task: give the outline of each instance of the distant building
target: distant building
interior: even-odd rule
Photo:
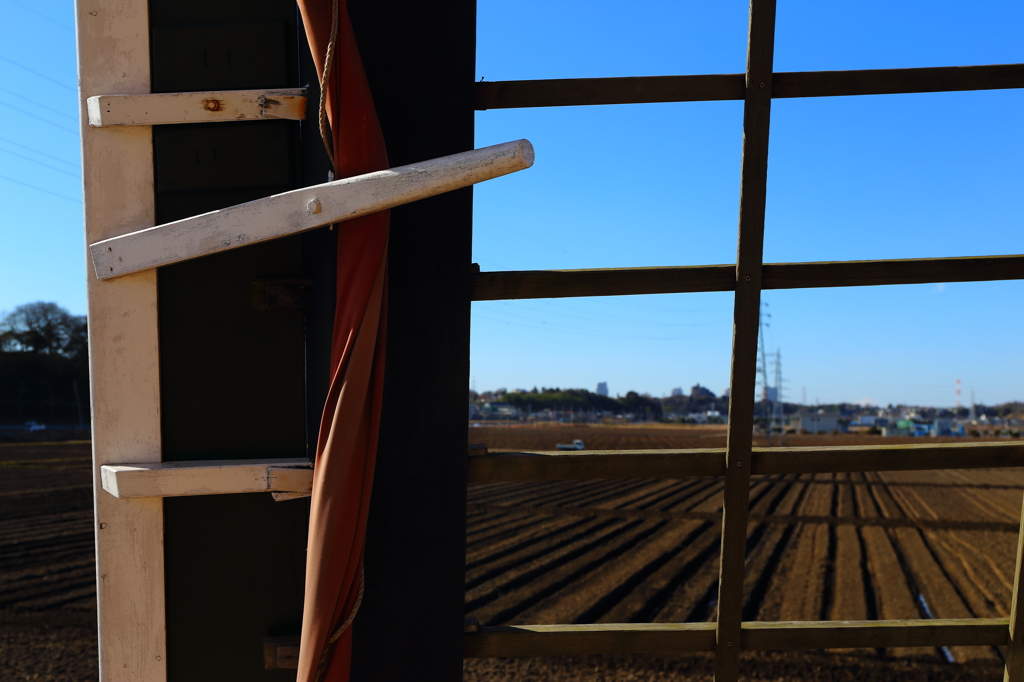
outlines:
[[[702,386],[699,383],[691,387],[690,394],[690,398],[706,397],[715,398],[715,394],[707,388]]]
[[[671,389],[671,396],[674,397],[679,397],[683,396],[683,389],[681,388],[675,388]]]
[[[599,382],[597,385],[596,394],[607,397],[609,394],[607,382]]]
[[[840,413],[826,413],[821,411],[817,412],[802,412],[797,415],[798,425],[798,430],[813,434],[820,433],[829,433],[839,430]]]

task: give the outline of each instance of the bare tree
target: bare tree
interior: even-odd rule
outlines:
[[[9,352],[24,352],[48,354],[57,354],[72,357],[86,349],[86,317],[71,315],[67,310],[52,302],[36,302],[19,306],[0,320],[0,351]]]

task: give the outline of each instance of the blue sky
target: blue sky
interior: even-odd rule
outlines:
[[[773,105],[765,258],[770,262],[1024,253],[1024,93],[1020,90],[776,101]],[[477,187],[474,258],[486,270],[731,263],[735,257],[742,103],[717,102],[479,112],[477,146],[526,137],[537,147],[535,168]],[[787,398],[794,400],[897,402],[952,405],[956,378],[963,380],[965,404],[973,388],[979,403],[1024,399],[1020,341],[1024,327],[1024,284],[998,283],[766,292],[769,351],[781,349]],[[81,213],[73,7],[67,0],[0,0],[6,20],[0,24],[0,312],[33,300],[53,300],[77,313],[85,313],[85,263]],[[679,295],[473,304],[472,372],[477,388],[588,387],[605,380],[614,394],[632,389],[658,395],[699,382],[718,393],[728,384],[732,298],[727,294]],[[664,2],[622,3],[480,0],[477,78],[489,80],[743,72],[748,5],[741,1]],[[850,4],[779,0],[775,70],[889,68],[1024,62],[1024,4],[1011,0],[970,3],[868,1]]]

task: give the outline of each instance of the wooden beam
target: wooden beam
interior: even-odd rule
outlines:
[[[534,159],[533,147],[526,139],[502,144],[295,190],[94,243],[89,246],[96,277],[101,280],[224,251],[329,225],[465,187],[530,167]]]
[[[465,634],[465,654],[466,658],[607,654],[647,654],[710,651],[715,649],[715,623],[673,623],[665,624],[526,625],[482,628],[477,632]],[[739,646],[742,650],[805,650],[839,648],[938,647],[943,646],[998,646],[1007,643],[1009,630],[1007,618],[984,619],[980,618],[892,621],[742,622]]]
[[[279,90],[248,90],[92,96],[87,99],[88,122],[91,127],[133,126],[284,119],[301,120],[305,118],[307,104],[306,89],[300,88]]]
[[[470,482],[550,481],[555,480],[654,478],[680,478],[694,476],[723,476],[726,472],[724,448],[710,449],[662,450],[575,451],[495,452],[468,457],[468,476]],[[955,469],[1001,468],[1024,466],[1024,442],[964,443],[780,448],[752,448],[750,472],[754,475]]]
[[[476,110],[520,108],[670,102],[740,100],[744,97],[744,74],[725,74],[721,75],[699,75],[610,78],[561,79],[485,82],[476,83]]]
[[[690,450],[560,451],[493,453],[468,457],[468,481],[473,482],[528,481],[645,478],[649,477],[678,478],[693,476],[721,476],[725,474],[725,449],[696,449]]]
[[[1024,682],[1024,605],[1021,594],[1022,584],[1024,580],[1024,508],[1022,513],[1018,535],[1018,542],[1008,630],[1008,638],[1006,652],[1006,662],[1004,672],[1004,682]]]
[[[1024,443],[1017,442],[1001,443],[991,443],[896,445],[755,449],[751,469],[752,474],[816,473],[955,469],[998,468],[1024,466]]]
[[[735,265],[706,265],[698,266],[525,271],[490,271],[476,273],[473,278],[473,301],[703,292],[735,290]],[[789,289],[1009,280],[1024,279],[1024,255],[999,256],[763,264],[762,269],[762,289]]]
[[[798,72],[777,73],[774,77],[772,94],[773,98],[818,97],[966,91],[1024,88],[1024,64],[995,65],[847,71]]]
[[[714,650],[715,623],[666,623],[630,624],[561,625],[529,625],[494,627],[483,627],[478,632],[466,633],[464,657],[469,658],[642,653],[646,654],[708,651]]]
[[[304,458],[283,459],[175,461],[165,462],[126,464],[108,464],[101,467],[102,488],[115,498],[153,498],[262,492],[280,492],[308,494],[311,490],[313,473],[311,463]]]
[[[806,622],[743,622],[741,641],[743,650],[802,650],[840,648],[875,648],[969,646],[998,646],[1006,643],[1009,635],[1007,618],[978,618],[974,619],[948,619],[893,621],[828,621]]]
[[[269,670],[278,670],[287,669],[294,670],[298,668],[300,636],[294,635],[292,636],[268,637],[262,639],[264,658],[264,669]]]
[[[742,100],[745,96],[744,74],[699,75],[480,82],[476,84],[476,110],[495,109],[674,102]],[[781,98],[892,94],[1024,88],[1024,64],[898,69],[775,73],[772,77],[772,98]]]
[[[723,494],[722,533],[717,607],[718,611],[715,657],[715,682],[736,682],[738,676],[750,478],[757,346],[760,320],[762,273],[776,5],[775,0],[750,0],[743,134],[735,295],[725,482]]]
[[[84,221],[86,244],[153,226],[155,213],[151,128],[99,129],[88,127],[87,99],[94,94],[112,91],[142,95],[150,91],[149,13],[147,0],[111,2],[84,0],[75,4],[78,58],[79,114],[81,120]],[[88,281],[87,288],[94,491],[101,488],[101,466],[114,462],[159,461],[162,457],[158,333],[157,278],[153,271],[110,282]],[[164,519],[161,499],[122,500],[96,493],[94,518],[96,546],[99,682],[164,682],[167,677],[167,653],[164,569]]]

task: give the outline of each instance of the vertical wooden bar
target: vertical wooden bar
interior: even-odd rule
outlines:
[[[1021,603],[1020,594],[1021,584],[1024,571],[1024,509],[1022,509],[1021,524],[1018,536],[1018,543],[1015,574],[1009,622],[1009,642],[1006,649],[1006,662],[1004,672],[1004,682],[1024,682],[1024,607]]]
[[[763,249],[776,0],[751,0],[750,7],[739,221],[729,415],[719,589],[715,676],[717,682],[734,682],[738,675],[750,469]]]
[[[465,395],[469,384],[469,360],[472,218],[472,190],[467,188],[391,210],[386,366],[381,431],[365,553],[366,593],[353,627],[353,682],[408,680],[455,682],[462,679],[465,578],[465,539],[467,476]],[[474,147],[475,0],[427,3],[410,0],[351,0],[348,4],[392,166],[428,159]]]
[[[99,466],[112,462],[159,461],[161,456],[156,272],[150,271],[111,281],[97,281],[87,267],[96,541],[100,681],[107,682],[138,680],[161,682],[166,679],[166,652],[162,501],[158,499],[117,499],[103,491],[99,483]],[[151,128],[89,128],[85,101],[89,96],[111,94],[142,94],[151,92],[147,0],[78,0],[76,5],[83,162],[85,242],[90,243],[154,225],[154,197]]]

